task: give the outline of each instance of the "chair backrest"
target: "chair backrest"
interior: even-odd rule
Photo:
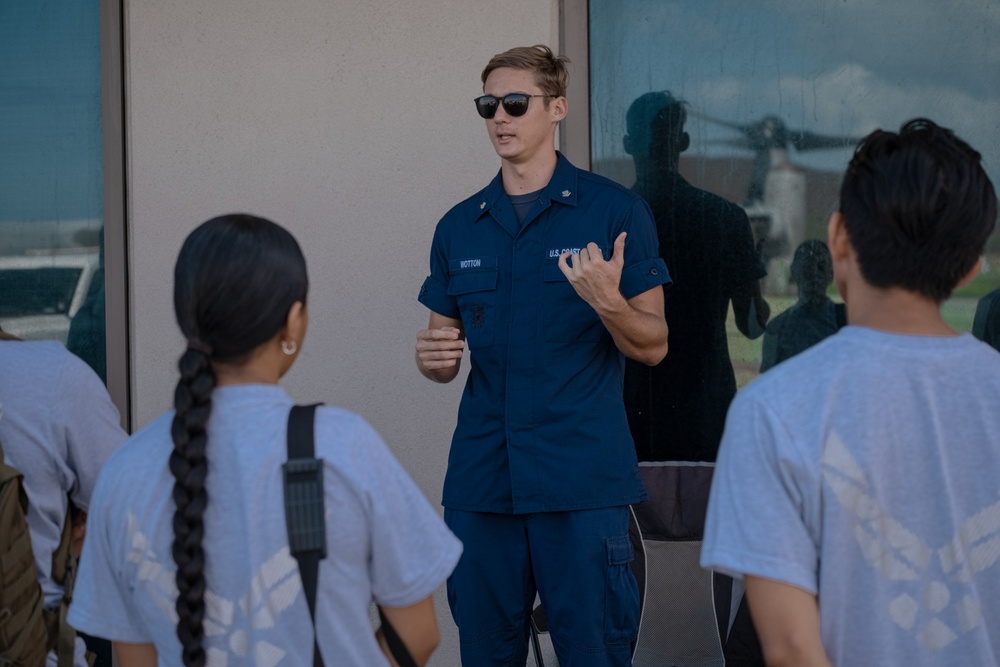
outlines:
[[[712,572],[702,569],[699,564],[705,513],[714,465],[710,463],[665,462],[647,463],[640,463],[640,472],[651,499],[634,507],[643,546],[646,574],[639,636],[633,662],[634,667],[722,667],[725,662],[716,611]]]

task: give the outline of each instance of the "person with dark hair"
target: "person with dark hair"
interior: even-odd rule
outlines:
[[[449,211],[435,229],[429,272],[418,298],[431,311],[427,328],[417,333],[416,364],[423,376],[440,383],[454,380],[467,342],[471,364],[452,442],[443,495],[446,522],[464,542],[466,550],[449,582],[449,603],[460,633],[463,664],[476,666],[525,664],[531,611],[538,590],[561,665],[628,665],[638,631],[639,595],[629,564],[633,557],[628,535],[629,504],[645,498],[622,399],[624,357],[655,365],[668,351],[662,287],[670,279],[657,251],[655,229],[647,206],[638,196],[607,179],[576,168],[554,149],[555,129],[567,113],[565,59],[540,45],[511,49],[492,58],[482,73],[483,93],[475,102],[502,166],[490,185]]]
[[[735,398],[729,413],[710,501],[702,565],[745,578],[747,599],[768,665],[1000,665],[1000,482],[1000,410],[1000,356],[970,335],[956,333],[941,316],[941,305],[954,289],[977,275],[984,244],[995,226],[998,199],[976,151],[949,130],[923,118],[905,123],[899,132],[875,131],[860,142],[843,178],[839,210],[830,217],[827,234],[836,284],[847,305],[849,326],[758,378]]]
[[[796,249],[790,269],[791,280],[798,288],[798,299],[796,303],[768,323],[763,340],[760,373],[816,344],[846,325],[846,307],[841,303],[834,303],[827,294],[827,288],[833,280],[832,258],[826,244],[818,240],[806,240]]]
[[[61,604],[64,599],[64,578],[57,574],[64,564],[55,562],[61,546],[64,528],[69,523],[75,531],[75,556],[86,531],[86,521],[101,466],[127,436],[120,424],[119,413],[101,380],[87,364],[56,341],[22,341],[0,330],[0,440],[6,462],[20,472],[29,501],[26,517],[51,641],[55,643]],[[76,639],[75,666],[87,666],[83,639]],[[14,627],[24,623],[24,618],[11,618],[3,608],[0,612],[0,626],[9,619]],[[56,665],[56,652],[50,651],[49,664]]]
[[[742,207],[691,185],[678,172],[680,155],[691,143],[684,126],[687,116],[685,103],[668,92],[649,92],[634,100],[627,111],[624,150],[633,157],[637,177],[633,189],[649,203],[656,225],[660,252],[674,281],[665,291],[665,312],[670,331],[671,353],[655,367],[631,361],[626,363],[625,402],[639,461],[714,461],[722,434],[726,412],[736,390],[736,380],[729,354],[726,323],[731,303],[738,331],[752,340],[763,334],[770,310],[761,293],[760,282],[767,272],[757,251],[748,219]]]
[[[971,333],[977,338],[985,342],[998,351],[1000,351],[1000,288],[982,297],[977,304]]]
[[[98,480],[70,623],[88,633],[112,639],[121,667],[154,664],[196,666],[209,664],[312,665],[315,640],[325,665],[389,665],[382,632],[372,633],[368,609],[377,601],[419,665],[424,665],[439,640],[431,595],[453,569],[462,548],[371,427],[360,417],[341,409],[319,406],[314,419],[316,458],[322,459],[327,555],[319,566],[314,625],[287,537],[282,470],[287,457],[286,428],[292,400],[277,384],[301,351],[307,325],[305,260],[297,243],[288,231],[265,219],[239,214],[216,217],[195,229],[183,244],[174,272],[174,312],[188,347],[180,358],[174,408],[134,435],[107,463]]]

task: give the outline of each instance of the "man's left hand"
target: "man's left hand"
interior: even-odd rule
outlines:
[[[627,303],[620,291],[619,287],[624,261],[624,252],[626,232],[622,232],[615,241],[612,255],[609,261],[604,260],[601,250],[594,242],[589,243],[577,253],[572,254],[565,252],[560,255],[558,262],[559,267],[579,296],[589,304],[600,314],[617,311],[627,307]]]

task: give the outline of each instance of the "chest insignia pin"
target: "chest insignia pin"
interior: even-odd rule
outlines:
[[[561,194],[561,196],[565,198],[570,196],[571,194],[572,193],[568,190],[563,190]]]

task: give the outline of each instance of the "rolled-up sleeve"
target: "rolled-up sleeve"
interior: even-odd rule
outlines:
[[[456,298],[448,294],[449,276],[445,223],[441,221],[435,232],[430,255],[430,275],[424,280],[419,292],[418,301],[434,312],[447,317],[459,319],[460,312]]]
[[[646,202],[637,197],[629,207],[620,230],[626,232],[624,266],[621,277],[619,288],[625,298],[630,299],[655,287],[669,284],[671,280],[665,263],[659,255],[658,239],[651,212]]]

